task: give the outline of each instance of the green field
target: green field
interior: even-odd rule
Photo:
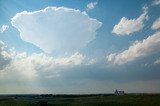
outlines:
[[[101,96],[85,97],[81,97],[69,98],[71,97],[63,98],[59,98],[41,99],[21,99],[23,98],[15,99],[14,98],[2,99],[1,97],[0,102],[0,106],[42,106],[37,102],[46,102],[47,104],[46,106],[160,106],[160,95],[126,95],[122,96]],[[42,105],[45,106],[44,104]]]

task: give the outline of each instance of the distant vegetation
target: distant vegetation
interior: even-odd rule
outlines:
[[[0,106],[160,106],[160,95],[156,94],[157,95],[149,95],[145,94],[141,95],[140,94],[136,95],[135,94],[131,94],[129,95],[118,96],[112,95],[76,95],[69,95],[71,96],[63,95],[59,96],[59,95],[54,96],[50,95],[33,95],[23,96],[25,95],[17,96],[0,96]]]

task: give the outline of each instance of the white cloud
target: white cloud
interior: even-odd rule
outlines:
[[[69,74],[73,74],[69,76],[74,77],[74,81],[72,78],[66,77],[60,75],[66,73],[63,71],[69,71],[67,70],[78,71],[76,68],[79,67],[81,72],[82,68],[77,66],[84,65],[94,64],[97,60],[93,59],[89,59],[85,56],[77,52],[70,56],[66,57],[58,57],[56,58],[46,54],[42,53],[37,54],[35,53],[33,54],[21,53],[13,52],[14,50],[11,50],[13,53],[8,53],[11,57],[12,61],[0,71],[0,86],[1,84],[0,91],[2,93],[34,93],[78,93],[76,94],[91,92],[89,93],[106,92],[112,92],[112,90],[119,87],[124,90],[126,91],[130,90],[130,92],[134,92],[133,91],[137,92],[142,89],[139,88],[147,88],[139,92],[144,92],[146,89],[146,92],[156,92],[159,90],[159,86],[155,86],[160,84],[156,81],[153,81],[145,83],[146,81],[141,82],[137,84],[138,83],[131,82],[124,84],[126,83],[121,83],[113,81],[105,80],[96,80],[95,75],[99,76],[98,75],[98,73],[92,73],[91,75],[93,74],[95,79],[90,79],[90,77],[84,78],[80,79],[75,76],[78,76],[70,72],[69,73]],[[141,85],[140,87],[135,89],[130,89],[133,88],[131,85]],[[3,51],[5,51],[4,47],[6,46],[3,42],[2,45]],[[148,88],[149,85],[154,85],[150,88]],[[85,74],[80,74],[80,76],[85,76]],[[92,70],[88,69],[88,70],[93,71],[95,70]],[[59,73],[59,72],[63,72],[65,73]],[[99,87],[99,86],[103,86],[104,87]],[[77,88],[78,89],[73,89],[73,88]],[[97,89],[92,89],[92,88],[96,88]],[[107,87],[109,86],[110,88]]]
[[[143,7],[143,11],[145,11],[136,19],[129,19],[125,17],[123,17],[117,25],[115,25],[112,31],[112,33],[114,33],[120,36],[130,35],[131,34],[140,30],[144,27],[144,22],[148,17],[147,13],[148,13],[147,9],[149,8],[147,7]]]
[[[151,28],[152,29],[159,29],[160,27],[160,16],[153,24]]]
[[[90,18],[85,12],[81,12],[81,11],[69,8],[63,7],[48,7],[42,10],[31,12],[24,11],[20,13],[17,13],[11,20],[12,25],[18,29],[20,33],[22,40],[29,42],[39,47],[43,50],[48,53],[56,52],[65,53],[73,53],[84,47],[91,41],[95,38],[96,34],[96,30],[101,27],[102,23],[95,19]]]
[[[152,3],[152,5],[159,5],[160,4],[160,0],[154,0]]]
[[[76,71],[80,68],[86,66],[95,64],[95,60],[87,58],[86,56],[78,52],[76,52],[73,54],[69,56],[58,57],[54,57],[44,53],[39,53],[27,54],[26,52],[22,53],[18,53],[15,49],[11,49],[11,50],[7,52],[6,50],[8,49],[6,45],[1,41],[0,42],[0,85],[4,87],[2,88],[1,86],[0,91],[0,92],[15,93],[15,92],[20,93],[30,93],[30,92],[34,93],[39,92],[43,93],[43,91],[48,92],[48,89],[52,89],[52,84],[55,83],[58,85],[62,85],[57,82],[58,81],[62,79],[62,80],[64,85],[66,80],[63,80],[64,77],[68,70],[69,71]],[[14,90],[9,90],[8,88],[12,88]],[[3,88],[5,88],[5,92],[4,90]],[[47,86],[44,85],[47,84]]]
[[[153,63],[156,64],[160,64],[160,58],[158,59]]]
[[[18,78],[22,80],[33,80],[40,77],[46,78],[50,78],[59,77],[60,75],[59,73],[62,71],[71,70],[71,69],[76,67],[90,65],[94,64],[93,59],[90,59],[83,55],[78,52],[77,52],[70,56],[60,57],[56,57],[50,56],[46,54],[42,53],[36,54],[38,53],[34,53],[30,55],[29,56],[26,52],[22,53],[17,53],[16,51],[12,50],[11,52],[7,52],[4,50],[5,44],[2,42],[0,42],[0,79],[5,79],[9,78],[10,80],[10,76],[11,74],[13,78]]]
[[[145,39],[142,41],[137,41],[126,50],[122,51],[124,52],[111,54],[107,56],[107,60],[110,62],[113,62],[115,64],[122,64],[128,62],[133,61],[142,57],[144,57],[155,53],[160,52],[160,32],[156,32],[156,33],[150,36],[146,39]]]
[[[84,62],[85,58],[86,57],[81,54],[77,52],[77,53],[74,54],[68,57],[63,57],[55,58],[51,56],[47,56],[47,55],[43,53],[37,54],[36,53],[29,55],[26,54],[28,53],[19,53],[12,57],[12,63],[5,68],[6,71],[12,70],[13,71],[20,74],[20,76],[24,76],[28,79],[34,80],[33,79],[37,78],[35,77],[46,77],[46,78],[50,76],[55,77],[59,76],[59,74],[57,74],[61,71],[65,71],[63,70],[69,69],[78,65],[82,65]]]
[[[65,73],[69,73],[66,71],[76,71],[81,67],[85,66],[89,64],[92,65],[93,62],[87,58],[83,55],[77,52],[70,56],[64,57],[56,57],[50,56],[46,54],[42,53],[37,54],[37,53],[30,54],[30,55],[26,53],[18,53],[16,52],[10,55],[13,57],[11,58],[12,60],[10,63],[1,69],[0,70],[0,85],[4,87],[2,88],[2,87],[0,88],[0,92],[1,92],[5,93],[8,88],[12,88],[12,90],[8,90],[7,93],[15,93],[15,92],[20,93],[22,92],[20,91],[25,91],[21,93],[31,93],[30,92],[34,93],[38,92],[39,93],[43,93],[43,91],[48,92],[50,91],[48,89],[52,90],[55,92],[57,92],[57,90],[53,89],[53,85],[56,84],[54,87],[58,87],[57,88],[62,90],[63,89],[61,85],[65,85],[67,81],[64,79]],[[4,90],[3,88],[7,88]],[[65,88],[64,93],[66,90]],[[58,85],[59,87],[56,86]],[[62,79],[62,83],[61,81]],[[14,88],[15,86],[15,90]]]
[[[88,4],[87,5],[87,10],[91,10],[95,8],[95,7],[98,3],[96,0],[95,2],[91,2]]]
[[[10,27],[7,25],[2,25],[0,29],[0,33],[2,33],[8,29]]]

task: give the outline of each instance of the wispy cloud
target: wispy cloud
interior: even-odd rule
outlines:
[[[153,0],[152,5],[159,5],[160,4],[160,0]]]
[[[148,17],[147,12],[148,14],[148,7],[144,6],[143,9],[143,13],[136,19],[129,19],[125,17],[123,17],[117,25],[115,25],[112,31],[112,33],[114,33],[118,35],[118,36],[122,36],[129,35],[140,30],[144,27],[144,22]]]
[[[156,64],[160,65],[160,58],[159,58],[153,63]]]
[[[153,24],[151,28],[152,29],[159,29],[160,27],[160,16]]]
[[[2,25],[0,29],[0,33],[2,33],[8,29],[10,27],[7,25]]]
[[[88,4],[87,5],[87,10],[91,10],[95,8],[95,7],[98,3],[98,1],[94,1],[96,2],[91,2]]]

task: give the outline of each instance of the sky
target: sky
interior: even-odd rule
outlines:
[[[0,94],[35,94],[39,93],[44,94],[48,93],[57,94],[80,94],[103,93],[112,93],[116,90],[123,90],[128,93],[160,93],[160,0],[33,0],[0,0]]]

